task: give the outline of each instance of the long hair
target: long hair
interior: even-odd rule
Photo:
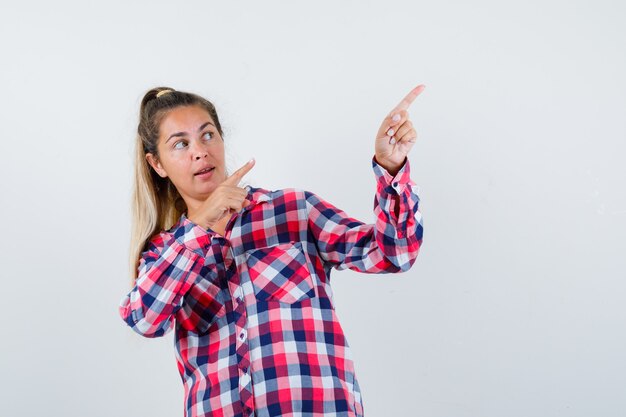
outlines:
[[[187,209],[185,202],[169,178],[161,178],[149,164],[146,159],[146,154],[151,153],[158,158],[159,156],[157,147],[160,123],[169,112],[176,107],[197,105],[205,109],[214,121],[219,134],[223,139],[223,133],[215,107],[211,102],[196,94],[174,90],[168,87],[157,87],[148,91],[144,96],[141,102],[135,148],[134,184],[131,202],[131,219],[130,264],[131,288],[135,284],[141,254],[152,237],[164,230],[170,229]]]

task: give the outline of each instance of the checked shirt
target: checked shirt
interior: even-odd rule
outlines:
[[[394,273],[407,271],[414,263],[422,241],[422,222],[415,185],[411,180],[408,157],[398,173],[393,177],[372,158],[372,165],[377,184],[374,202],[375,224],[366,224],[353,218],[312,192],[291,188],[273,191],[247,186],[249,205],[230,217],[224,236],[189,221],[184,214],[173,227],[156,235],[148,241],[141,256],[135,285],[120,301],[119,314],[135,332],[145,337],[160,337],[175,328],[175,356],[184,387],[184,417],[279,416],[317,417],[341,416],[363,417],[363,403],[349,345],[335,311],[330,282],[330,271],[348,269],[365,273]]]

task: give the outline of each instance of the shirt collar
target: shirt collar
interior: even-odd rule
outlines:
[[[273,192],[269,190],[257,187],[250,186],[249,184],[244,187],[248,192],[247,199],[254,203],[259,203],[265,201],[270,201],[273,196]]]

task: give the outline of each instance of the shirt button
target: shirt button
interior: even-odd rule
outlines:
[[[245,340],[247,333],[248,332],[244,329],[243,329],[239,336],[241,341]]]
[[[240,377],[240,384],[243,388],[244,387],[250,382],[250,375],[246,373],[245,375],[244,373],[242,377]]]
[[[393,186],[396,187],[398,186],[398,182],[396,181],[397,182],[393,182]]]
[[[242,369],[243,373],[247,373],[248,369],[248,367],[243,367]]]

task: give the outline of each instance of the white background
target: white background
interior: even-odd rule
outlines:
[[[412,178],[419,186],[424,226],[424,242],[415,266],[407,274],[369,275],[343,270],[332,275],[338,314],[352,349],[367,416],[492,417],[626,415],[626,255],[626,143],[626,6],[620,1],[415,1],[217,2],[211,1],[3,2],[0,11],[1,80],[0,95],[1,284],[0,416],[183,416],[183,389],[174,360],[173,332],[160,339],[143,339],[120,319],[116,305],[128,289],[127,263],[133,143],[141,97],[151,87],[163,85],[204,95],[215,103],[225,130],[229,169],[237,168],[253,155],[258,160],[246,182],[271,189],[297,187],[312,190],[356,218],[372,223],[375,185],[371,162],[376,132],[384,116],[413,87],[423,82],[427,88],[408,110],[419,136],[410,154]]]

